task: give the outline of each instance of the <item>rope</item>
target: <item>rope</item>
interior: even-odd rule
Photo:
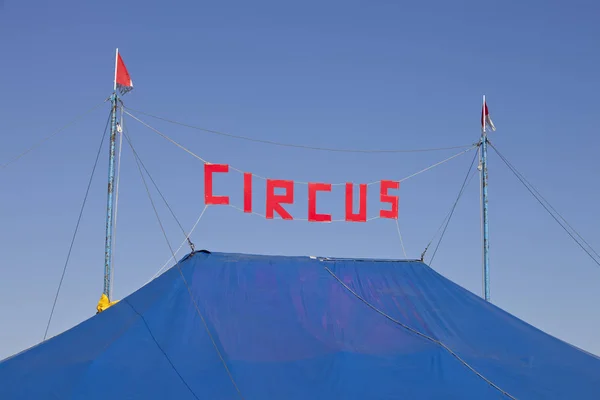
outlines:
[[[201,131],[217,135],[253,142],[278,146],[320,151],[351,153],[400,153],[423,152],[428,152],[464,148],[472,146],[470,145],[455,146],[438,148],[412,149],[369,150],[333,148],[310,146],[295,144],[252,138],[218,131],[199,127],[183,123],[137,110],[127,107],[127,109],[150,117],[174,124]]]
[[[193,226],[185,240],[181,242],[180,246],[178,248],[175,252],[175,255],[178,254],[181,249],[186,242],[188,242],[188,238],[191,236],[204,214],[208,207],[206,204],[203,210]],[[172,260],[177,261],[173,257],[172,255],[163,265],[145,284],[145,285],[152,281],[153,280],[159,275],[163,272],[164,269],[168,266],[171,261]]]
[[[108,99],[101,103],[89,109],[76,117],[68,123],[60,128],[56,131],[42,139],[21,153],[14,157],[4,164],[0,164],[0,170],[5,168],[11,164],[17,161],[21,158],[27,154],[40,146],[47,141],[73,124],[78,120],[84,116],[90,113],[104,104]]]
[[[151,126],[136,117],[130,113],[126,111],[125,112],[125,113],[148,128],[152,130],[167,140],[174,144],[194,157],[205,163],[209,163],[209,162],[199,156],[186,148],[167,136]]]
[[[101,151],[106,135],[110,120],[110,114],[109,114],[104,131],[93,167],[80,211],[74,232],[70,245],[57,290],[44,335],[43,340],[44,342],[46,340],[49,329],[58,298],[62,285],[75,240],[77,234],[90,189],[93,178],[99,159]]]
[[[172,247],[169,241],[165,230],[157,210],[154,201],[152,197],[141,167],[139,158],[138,158],[137,154],[134,149],[133,145],[128,136],[125,132],[125,136],[127,140],[129,145],[133,152],[135,157],[134,158],[139,171],[140,175],[153,209],[156,216],[161,230],[169,248],[173,254]]]
[[[192,252],[195,250],[194,245],[189,238],[189,235],[185,231],[185,230],[164,196],[150,173],[134,148],[128,133],[127,132],[125,136],[127,141],[128,141],[136,159],[144,170],[148,176],[168,209],[175,220],[187,241],[190,247]],[[125,126],[125,131],[128,132],[127,128]]]
[[[373,305],[357,293],[346,284],[332,271],[327,267],[324,269],[347,290],[358,299],[370,308],[390,321],[400,326],[406,330],[441,347],[454,357],[467,368],[488,384],[500,392],[505,396],[511,399],[515,400],[517,399],[484,376],[462,358],[444,343],[413,328],[395,319]]]
[[[220,351],[200,310],[194,298],[193,294],[181,269],[181,268],[178,262],[176,266],[187,289],[191,300],[198,314],[204,325],[206,331],[213,344],[214,347],[225,368],[227,373],[239,396],[239,397],[243,399],[243,397],[235,381],[231,372],[228,367],[224,358]],[[138,158],[135,156],[136,163],[146,190],[148,196],[162,232],[174,260],[176,257],[169,240],[153,200],[140,165]],[[128,135],[125,135],[135,155],[136,153],[131,142],[128,138]]]
[[[589,244],[556,210],[525,178],[498,150],[491,142],[490,145],[518,179],[534,197],[575,242],[583,249],[594,262],[600,267],[600,262],[576,239],[574,234],[578,236],[589,248],[597,257],[600,257],[596,251]],[[574,232],[572,234],[559,219],[559,218]],[[552,209],[558,216],[558,218],[549,210]],[[548,203],[547,207],[544,203]]]
[[[431,265],[440,245],[446,232],[448,226],[455,210],[457,204],[461,197],[464,192],[464,189],[459,195],[455,204],[454,205],[452,210],[449,215],[445,226],[438,242],[436,246],[435,250],[429,263],[429,265]],[[474,171],[471,175],[468,181],[464,187],[465,188],[467,187],[476,173],[476,171]]]
[[[431,265],[439,247],[448,226],[451,218],[458,203],[464,192],[464,190],[475,174],[471,175],[471,179],[469,179],[469,175],[478,154],[476,152],[470,165],[460,190],[456,199],[450,211],[445,218],[435,234],[430,241],[422,254],[422,259],[429,247],[442,228],[443,226],[443,231],[438,242],[435,250],[429,263]]]
[[[397,231],[399,238],[402,250],[405,258],[407,258],[407,253],[406,253],[402,237],[400,230],[398,219],[396,218],[395,220]]]
[[[400,182],[404,181],[420,174],[429,170],[445,163],[451,160],[472,150],[477,147],[478,147],[478,144],[474,144],[476,145],[473,145],[469,148],[446,159],[430,166],[419,171],[400,180]]]
[[[230,204],[226,205],[236,210],[246,214],[249,214],[261,217],[261,218],[266,219],[266,215],[256,212],[253,211],[249,213],[246,213],[243,209],[243,208]],[[346,222],[346,220],[344,219],[333,219],[329,222],[319,222],[322,223],[331,223]],[[308,218],[294,218],[292,221],[309,222]],[[378,216],[374,216],[376,217],[367,218],[365,222],[369,222],[381,218]],[[273,219],[276,220],[283,220],[283,218],[274,215]]]
[[[470,151],[474,148],[478,146],[478,144],[476,144],[471,147],[441,161],[427,167],[421,170],[399,180],[399,182],[402,182],[418,175],[436,167],[445,163]],[[242,170],[234,167],[230,165],[229,168],[235,171],[243,174],[245,172]],[[340,182],[338,183],[332,183],[331,186],[345,186],[347,182]],[[294,181],[295,184],[300,184],[307,185],[310,183],[306,181]],[[253,176],[263,180],[267,180],[268,178],[259,175],[253,174]],[[374,181],[367,183],[367,187],[378,183],[381,181]]]
[[[133,115],[125,110],[125,113],[162,137],[202,162],[210,164],[208,161],[166,135]],[[429,170],[445,163],[470,151],[479,146],[479,143],[472,145],[468,148],[460,152],[441,161],[429,166],[402,179],[399,182],[407,180]],[[242,170],[234,167],[230,165],[230,169],[240,173],[245,172]],[[254,177],[264,180],[269,179],[261,175],[253,174]],[[332,186],[337,186],[346,185],[345,181],[340,183],[333,183]],[[306,185],[310,182],[295,181],[296,184],[304,184]],[[379,183],[381,181],[375,181],[367,183],[367,185],[371,185]]]

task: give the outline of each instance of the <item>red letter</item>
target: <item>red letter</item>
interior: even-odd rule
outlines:
[[[367,217],[367,184],[360,184],[359,187],[360,192],[359,199],[359,213],[354,215],[353,210],[353,183],[346,183],[346,221],[353,222],[366,222]]]
[[[229,168],[227,164],[223,165],[219,164],[211,164],[205,163],[204,168],[205,200],[205,205],[218,205],[220,204],[225,205],[229,204],[229,196],[213,196],[212,189],[213,189],[212,184],[213,179],[212,174],[214,172],[223,172],[227,173]]]
[[[389,189],[399,189],[400,182],[396,181],[389,181],[385,180],[381,181],[380,192],[380,198],[381,202],[385,203],[389,203],[393,206],[391,210],[380,210],[380,218],[398,219],[398,196],[390,195],[387,193]]]
[[[283,219],[292,220],[294,218],[282,207],[280,203],[289,204],[293,204],[294,190],[294,182],[289,180],[275,180],[267,179],[266,188],[267,188],[266,205],[266,219],[273,219],[274,213],[276,211]],[[282,188],[286,189],[286,195],[275,195],[275,188]]]
[[[308,221],[313,222],[331,222],[332,218],[330,214],[317,214],[316,209],[316,191],[324,191],[331,192],[331,184],[321,183],[308,183],[308,200],[309,204],[308,217]]]
[[[250,173],[244,173],[244,212],[247,213],[251,213],[252,211],[252,174]]]

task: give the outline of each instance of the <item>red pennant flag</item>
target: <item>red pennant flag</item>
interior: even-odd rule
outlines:
[[[133,89],[133,85],[132,80],[126,67],[117,49],[116,53],[115,72],[115,83],[114,90],[120,89],[119,90],[123,96],[125,94]]]
[[[492,131],[495,131],[495,127],[490,117],[486,101],[484,95],[483,103],[481,119],[481,122],[482,130],[485,130],[486,124],[489,125]]]

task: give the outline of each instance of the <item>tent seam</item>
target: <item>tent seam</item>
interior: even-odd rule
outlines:
[[[516,398],[504,390],[487,378],[468,363],[449,347],[442,342],[415,329],[395,319],[379,309],[357,293],[347,285],[332,271],[327,267],[323,268],[347,290],[366,305],[392,322],[398,325],[412,333],[436,344],[441,347],[449,353],[465,366],[468,369],[491,386],[506,396],[513,400],[517,400]]]
[[[115,334],[111,341],[104,345],[102,349],[98,352],[94,358],[86,361],[82,361],[81,364],[85,366],[85,371],[81,375],[78,383],[70,392],[70,397],[73,398],[75,391],[81,386],[82,382],[89,374],[92,367],[96,362],[98,358],[102,356],[114,343],[124,335],[135,322],[138,318],[135,316],[131,316],[121,329],[119,333]],[[48,341],[56,337],[48,339]],[[43,342],[39,344],[43,344]]]

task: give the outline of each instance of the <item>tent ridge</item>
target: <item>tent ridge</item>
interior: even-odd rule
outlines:
[[[423,333],[397,320],[381,310],[369,302],[357,293],[340,279],[336,274],[327,267],[325,269],[334,279],[359,300],[372,309],[392,322],[398,325],[412,333],[438,345],[448,352],[473,373],[504,395],[513,400],[517,399],[479,372],[449,347],[439,340]]]

